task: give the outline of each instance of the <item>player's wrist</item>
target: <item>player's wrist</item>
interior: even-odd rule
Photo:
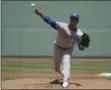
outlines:
[[[40,12],[35,13],[42,18],[44,18],[44,15]]]
[[[43,14],[39,12],[37,12],[37,15],[42,16],[43,16]]]

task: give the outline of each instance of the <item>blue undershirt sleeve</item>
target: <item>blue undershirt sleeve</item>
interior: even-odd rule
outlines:
[[[51,27],[57,30],[60,29],[59,25],[57,24],[55,20],[54,20],[48,16],[45,16],[44,19],[45,22],[51,25]]]

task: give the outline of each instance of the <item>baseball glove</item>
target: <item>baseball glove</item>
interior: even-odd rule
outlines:
[[[88,34],[84,33],[81,38],[80,46],[81,45],[85,47],[88,48],[90,43],[90,36]]]

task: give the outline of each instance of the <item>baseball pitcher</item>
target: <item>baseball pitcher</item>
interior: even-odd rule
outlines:
[[[69,83],[70,71],[70,61],[72,54],[73,49],[76,43],[78,46],[79,50],[84,50],[89,47],[90,40],[90,36],[89,38],[88,34],[82,32],[77,26],[77,25],[79,22],[79,15],[78,13],[74,13],[70,15],[69,19],[70,19],[69,23],[65,23],[53,20],[51,17],[43,15],[44,14],[40,12],[40,11],[36,9],[35,11],[34,11],[36,15],[40,16],[44,21],[50,25],[53,29],[58,31],[58,35],[54,45],[54,67],[56,72],[61,73],[63,79],[63,83],[62,86],[64,87],[68,87]]]

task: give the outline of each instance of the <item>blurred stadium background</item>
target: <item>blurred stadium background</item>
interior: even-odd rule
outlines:
[[[32,1],[7,1],[4,0],[0,3],[2,3],[2,56],[53,56],[53,45],[56,38],[57,32],[51,28],[51,27],[41,20],[41,18],[35,15],[32,8],[31,8],[30,4]],[[73,57],[111,57],[111,44],[110,40],[111,36],[111,11],[110,13],[111,2],[109,1],[33,1],[35,3],[37,8],[41,10],[45,15],[49,15],[50,16],[54,19],[58,21],[68,22],[69,20],[69,15],[74,12],[78,12],[80,15],[80,22],[79,26],[82,31],[88,33],[91,37],[91,43],[89,49],[83,52],[80,52],[76,46],[75,49],[73,53]]]

